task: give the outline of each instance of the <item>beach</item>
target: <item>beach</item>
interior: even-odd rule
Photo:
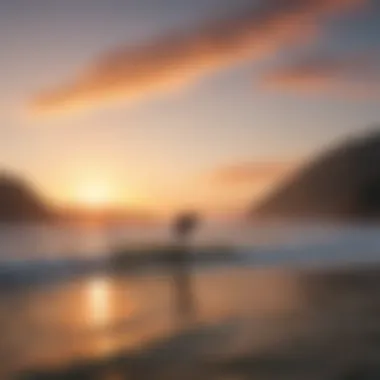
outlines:
[[[194,273],[192,282],[195,305],[194,314],[186,318],[178,313],[176,306],[176,290],[170,273],[89,276],[67,282],[29,288],[2,295],[1,310],[1,348],[2,378],[9,379],[194,379],[371,379],[379,376],[380,340],[379,266],[369,265],[356,266],[342,265],[341,267],[308,269],[235,267],[208,269]]]

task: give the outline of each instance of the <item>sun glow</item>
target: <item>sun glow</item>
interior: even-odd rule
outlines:
[[[100,208],[108,206],[115,202],[115,198],[111,187],[105,183],[97,182],[99,183],[89,183],[82,186],[78,191],[77,200],[82,204],[87,206],[91,208]]]

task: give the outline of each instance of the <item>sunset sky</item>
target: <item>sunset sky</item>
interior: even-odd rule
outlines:
[[[240,209],[325,146],[380,122],[380,1],[374,0],[85,0],[0,0],[0,43],[2,47],[0,79],[0,147],[2,167],[33,181],[46,197],[56,203],[98,202],[169,212],[181,208],[194,207],[210,211]]]

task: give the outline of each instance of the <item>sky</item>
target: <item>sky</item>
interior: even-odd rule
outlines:
[[[380,0],[109,0],[0,0],[0,45],[2,49],[0,80],[0,166],[30,180],[52,202],[59,204],[103,201],[118,206],[149,209],[165,213],[185,208],[195,208],[209,212],[242,210],[328,145],[375,125],[380,121],[380,43]]]

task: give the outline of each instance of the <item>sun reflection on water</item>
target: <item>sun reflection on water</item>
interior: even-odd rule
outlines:
[[[88,349],[95,355],[105,355],[127,344],[132,333],[129,329],[131,322],[135,316],[136,308],[136,303],[127,282],[110,277],[95,277],[86,282],[85,304],[86,308],[86,327],[93,333],[88,342]]]
[[[96,278],[91,280],[88,284],[88,301],[89,311],[88,315],[90,320],[89,321],[93,326],[98,327],[104,326],[108,324],[112,315],[110,293],[111,289],[110,282],[108,278]]]

